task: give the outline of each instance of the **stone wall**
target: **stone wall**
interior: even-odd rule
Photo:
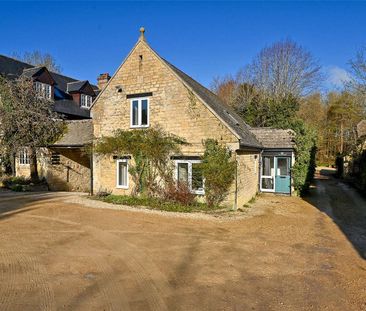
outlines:
[[[184,85],[175,75],[167,65],[161,61],[145,42],[140,41],[113,77],[92,108],[92,112],[94,128],[94,135],[97,139],[103,135],[111,135],[115,129],[130,129],[130,109],[131,101],[126,95],[153,92],[152,96],[149,96],[150,126],[159,126],[168,132],[186,139],[189,145],[182,148],[182,154],[187,155],[201,155],[204,150],[202,141],[207,138],[213,138],[235,150],[239,147],[237,137],[225,126],[215,114],[211,111],[195,96]],[[117,194],[123,194],[130,193],[132,186],[131,179],[129,189],[116,189],[116,160],[111,156],[94,156],[94,191],[111,191]]]
[[[252,198],[256,195],[259,190],[259,184],[260,152],[238,151],[236,156],[237,160],[237,168],[238,172],[237,185],[238,190],[237,199],[237,207],[240,208]]]
[[[52,164],[49,159],[46,170],[42,173],[46,178],[50,190],[55,191],[65,191],[88,192],[90,191],[90,161],[89,156],[79,149],[75,149],[57,148],[56,150],[60,155],[60,160],[59,164]]]
[[[89,156],[80,149],[76,148],[57,148],[57,150],[50,150],[42,147],[37,154],[37,164],[39,176],[41,178],[45,178],[51,191],[67,191],[90,192],[90,161]],[[16,157],[16,176],[23,176],[29,178],[30,176],[30,164],[23,165],[19,164],[19,159]],[[52,152],[57,152],[59,155],[60,162],[57,164],[52,164],[51,158]]]

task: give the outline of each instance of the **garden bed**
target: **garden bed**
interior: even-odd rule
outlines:
[[[49,191],[47,183],[43,180],[41,180],[38,182],[32,182],[29,178],[21,177],[6,177],[1,179],[1,187],[4,188],[17,192],[30,192]]]
[[[130,206],[139,207],[143,207],[148,209],[165,211],[172,212],[190,213],[195,212],[216,212],[222,210],[228,211],[228,208],[222,206],[208,207],[207,204],[203,203],[196,202],[190,205],[186,205],[176,202],[172,201],[168,201],[158,198],[138,197],[122,195],[113,195],[112,194],[105,196],[90,196],[91,199],[113,204]]]

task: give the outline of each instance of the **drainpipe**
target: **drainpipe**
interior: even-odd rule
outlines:
[[[90,150],[90,194],[92,197],[94,193],[93,190],[93,145],[91,145]]]
[[[262,166],[262,156],[264,151],[263,148],[260,152],[259,157],[258,169],[259,169],[258,173],[259,178],[258,185],[258,191],[261,192],[261,182]]]
[[[235,171],[235,191],[234,206],[234,210],[236,211],[238,207],[237,208],[238,192],[238,166],[237,155],[235,155],[235,160],[236,164]]]

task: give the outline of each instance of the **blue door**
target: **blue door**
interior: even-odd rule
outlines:
[[[275,192],[289,194],[291,191],[291,181],[290,170],[291,158],[289,157],[275,157]]]

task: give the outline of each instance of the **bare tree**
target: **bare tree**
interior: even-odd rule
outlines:
[[[267,47],[263,48],[255,58],[252,63],[243,69],[240,74],[242,81],[253,85],[264,94],[273,98],[283,98],[289,96],[299,97],[307,95],[318,88],[322,78],[320,70],[321,68],[310,52],[305,49],[293,41],[289,40],[285,40],[274,43]]]
[[[51,54],[47,53],[43,53],[39,51],[35,50],[36,51],[28,52],[24,52],[23,54],[13,53],[12,56],[14,58],[29,64],[36,66],[43,66],[47,67],[48,70],[57,73],[61,73],[62,69],[60,65],[58,65],[55,59]]]
[[[30,151],[30,158],[31,180],[38,180],[37,161],[37,152],[38,148],[48,146],[58,139],[64,130],[64,124],[53,110],[53,102],[36,93],[32,80],[22,76],[13,82],[0,77],[0,120],[1,146],[8,154],[13,155],[25,148]]]
[[[362,104],[365,111],[366,111],[366,46],[357,52],[355,58],[350,61],[351,73],[351,81],[347,85],[352,93],[356,96],[357,100]]]

